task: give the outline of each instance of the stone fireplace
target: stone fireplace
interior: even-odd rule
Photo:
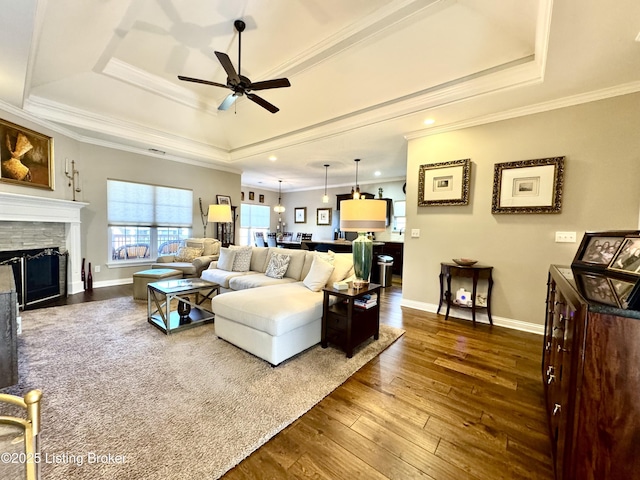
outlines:
[[[88,203],[0,192],[0,251],[23,250],[35,248],[49,248],[56,247],[69,252],[69,262],[67,284],[68,292],[71,294],[83,291],[83,283],[81,277],[81,230],[80,209],[88,205]]]

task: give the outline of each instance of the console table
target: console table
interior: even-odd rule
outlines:
[[[327,348],[329,342],[335,343],[344,349],[348,358],[352,357],[354,348],[372,336],[376,341],[379,337],[380,285],[370,283],[366,288],[354,289],[351,284],[347,290],[339,290],[332,288],[323,288],[324,295],[322,323],[321,344],[322,348]],[[356,300],[363,298],[367,295],[376,296],[376,304],[368,308],[360,308],[354,305]],[[337,296],[337,302],[331,306],[330,296]]]
[[[492,274],[493,267],[480,265],[466,266],[462,266],[452,262],[443,262],[441,265],[441,272],[439,276],[440,282],[440,298],[437,313],[439,314],[443,301],[447,304],[445,319],[448,319],[451,305],[452,307],[451,280],[452,277],[472,278],[472,288],[471,307],[466,307],[462,305],[453,304],[454,307],[467,308],[471,308],[472,314],[472,320],[475,327],[476,320],[476,310],[486,308],[489,321],[492,326],[493,324],[491,314],[491,295],[493,283]],[[486,307],[476,305],[477,284],[480,279],[486,279],[488,282],[488,287]],[[446,290],[445,287],[445,278],[446,280]]]

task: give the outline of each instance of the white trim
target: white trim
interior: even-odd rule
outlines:
[[[84,287],[81,278],[81,261],[82,257],[81,224],[80,210],[90,204],[86,203],[59,199],[0,192],[0,222],[38,222],[61,223],[65,224],[65,230],[66,240],[65,247],[69,254],[69,259],[71,276],[67,280],[70,295],[82,291]]]
[[[540,324],[533,324],[529,322],[513,319],[492,315],[493,325],[540,335],[544,335],[544,325]],[[401,299],[401,306],[436,314],[438,306],[434,304],[405,299]],[[457,308],[449,312],[449,317],[465,320],[472,321],[471,312]],[[476,323],[489,324],[488,318],[485,311],[476,312]]]

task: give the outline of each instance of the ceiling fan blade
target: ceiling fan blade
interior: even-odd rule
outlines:
[[[228,88],[228,86],[215,82],[204,80],[189,77],[181,76],[179,74],[178,78],[179,80],[192,82],[197,83],[214,86],[225,88]]]
[[[276,88],[290,87],[291,85],[287,78],[281,78],[253,83],[246,89],[251,90],[260,90]]]
[[[220,52],[216,51],[215,54],[226,72],[230,82],[234,85],[238,85],[241,81],[230,59],[227,54]]]
[[[238,97],[238,96],[234,94],[229,94],[225,99],[220,105],[217,110],[226,110],[235,102]]]
[[[275,113],[279,111],[279,108],[273,105],[262,98],[254,94],[248,93],[247,92],[246,97],[266,109],[272,113]]]

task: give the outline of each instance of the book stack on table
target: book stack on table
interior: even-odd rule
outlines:
[[[377,303],[377,294],[369,294],[365,295],[360,298],[354,300],[354,307],[365,309],[373,308]]]

